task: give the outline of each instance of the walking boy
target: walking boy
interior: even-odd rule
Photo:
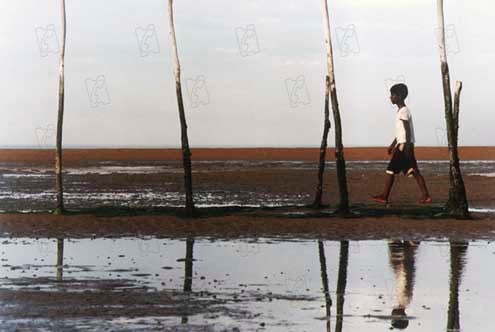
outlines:
[[[396,84],[389,89],[391,94],[390,98],[391,102],[398,107],[395,126],[395,139],[389,147],[388,152],[392,157],[386,171],[387,175],[385,187],[381,195],[372,196],[373,200],[383,204],[387,204],[394,181],[395,174],[402,172],[409,177],[414,176],[422,194],[419,204],[430,204],[432,200],[426,186],[425,181],[418,168],[414,153],[414,146],[415,140],[413,122],[411,112],[405,104],[405,100],[408,95],[408,87],[404,84]]]

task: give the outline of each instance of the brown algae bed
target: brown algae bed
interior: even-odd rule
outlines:
[[[47,237],[52,238],[69,237],[74,238],[135,236],[180,237],[192,236],[221,238],[268,237],[325,239],[331,240],[404,238],[421,240],[430,239],[449,239],[454,240],[489,239],[495,238],[495,214],[489,210],[485,213],[473,212],[470,219],[456,219],[447,216],[441,206],[418,207],[398,205],[389,207],[373,206],[362,206],[354,207],[351,214],[341,217],[331,209],[314,209],[303,207],[255,208],[233,207],[198,209],[195,217],[186,217],[180,209],[165,208],[157,209],[142,209],[104,208],[73,210],[68,211],[66,215],[55,215],[48,213],[0,213],[0,235],[16,237]]]

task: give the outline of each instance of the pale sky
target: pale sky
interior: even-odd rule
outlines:
[[[183,89],[191,147],[271,146],[278,147],[319,146],[322,131],[324,83],[326,64],[321,1],[262,0],[175,0],[176,31],[182,67]],[[64,131],[64,147],[102,146],[177,147],[181,144],[171,57],[166,0],[67,0],[66,96]],[[388,85],[404,79],[410,89],[409,105],[413,114],[417,146],[436,146],[445,144],[443,105],[439,58],[436,33],[436,0],[329,0],[338,93],[346,146],[387,146],[394,137],[394,108],[389,104]],[[0,63],[4,66],[0,85],[0,146],[19,147],[49,147],[54,145],[55,135],[60,34],[60,8],[58,0],[0,0]],[[491,133],[495,117],[491,92],[495,84],[495,54],[494,1],[446,0],[447,37],[452,84],[461,79],[464,84],[461,107],[460,143],[464,145],[495,145],[495,136]],[[333,147],[333,128],[328,142]]]

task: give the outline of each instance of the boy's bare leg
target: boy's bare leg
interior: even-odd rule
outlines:
[[[428,191],[424,178],[420,173],[418,169],[417,171],[414,172],[414,176],[422,194],[422,198],[420,202],[423,203],[430,203],[431,201],[431,197]]]
[[[372,196],[375,201],[382,201],[385,203],[387,203],[389,198],[392,187],[394,183],[395,176],[391,174],[387,174],[385,184],[384,190],[383,190],[382,194],[376,196]]]

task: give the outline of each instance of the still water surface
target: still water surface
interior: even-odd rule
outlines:
[[[285,241],[266,239],[238,240],[131,238],[108,239],[6,239],[0,239],[0,318],[3,330],[101,330],[124,331],[147,330],[174,331],[385,331],[391,329],[405,329],[409,331],[490,331],[494,310],[495,244],[482,242],[340,241]],[[109,299],[116,294],[126,294],[118,304]],[[90,303],[83,296],[94,296],[99,300]],[[142,300],[143,293],[150,301]]]

